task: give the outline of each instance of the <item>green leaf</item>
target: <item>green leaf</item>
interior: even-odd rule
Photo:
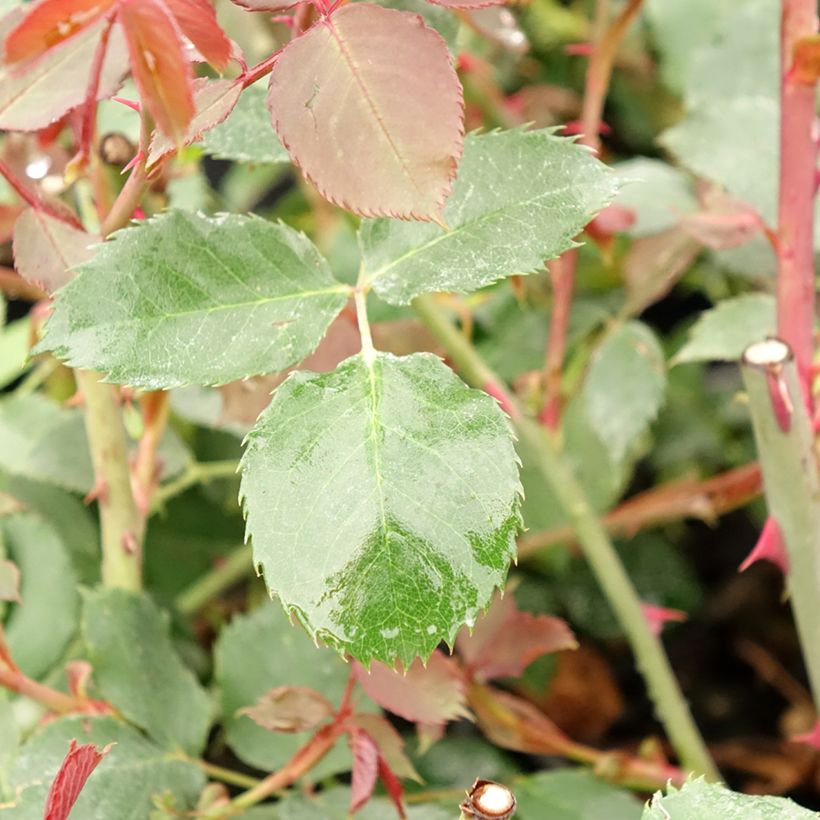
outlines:
[[[442,640],[451,644],[461,624],[474,621],[505,577],[519,524],[520,485],[509,423],[494,400],[485,393],[467,388],[435,355],[419,354],[401,358],[379,353],[370,364],[362,355],[353,356],[329,374],[294,373],[282,384],[248,439],[241,485],[256,564],[263,569],[267,584],[316,637],[367,664],[370,660],[410,663],[417,655],[428,657]]]
[[[215,384],[284,369],[308,355],[318,344],[331,321],[344,306],[350,287],[337,283],[313,244],[303,235],[282,224],[273,224],[255,217],[224,214],[212,218],[175,210],[120,232],[100,247],[92,260],[78,268],[78,276],[59,292],[40,350],[50,350],[73,366],[104,371],[113,381],[151,389],[168,388],[188,383]]]
[[[0,402],[0,468],[13,475],[53,484],[81,493],[87,493],[93,485],[93,471],[86,439],[82,412],[73,408],[65,408],[38,394],[13,396]]]
[[[449,228],[390,220],[365,221],[360,230],[360,243],[367,275],[378,295],[392,304],[405,304],[421,293],[440,291],[469,292],[512,274],[526,274],[542,268],[545,259],[555,257],[575,244],[574,239],[591,218],[611,201],[617,189],[617,178],[585,148],[570,139],[555,136],[552,130],[525,131],[518,129],[466,137],[464,152],[453,191],[444,210],[444,219]]]
[[[688,781],[680,790],[670,785],[667,795],[657,792],[643,812],[642,820],[817,820],[817,813],[804,808],[790,800],[780,797],[743,795],[731,791],[719,784],[710,784],[701,779]]]
[[[102,698],[109,701],[129,720],[146,731],[162,745],[172,749],[180,748],[196,756],[204,747],[210,722],[211,705],[208,695],[178,657],[171,643],[167,619],[147,597],[115,589],[101,589],[84,593],[83,636],[94,671],[94,679]]]
[[[7,641],[13,658],[23,671],[31,677],[40,678],[60,660],[66,647],[76,631],[79,605],[75,576],[67,549],[51,524],[30,513],[21,513],[0,519],[0,538],[5,541],[8,557],[16,563],[21,573],[20,593],[23,604],[10,604],[5,629]]]
[[[665,364],[662,350],[652,331],[644,324],[632,321],[625,324],[607,337],[592,358],[580,397],[582,407],[601,440],[606,444],[614,462],[619,463],[624,458],[630,445],[647,430],[651,422],[655,419],[663,401],[666,382]]]
[[[719,302],[714,308],[704,311],[690,330],[690,338],[673,359],[673,364],[703,361],[738,361],[748,345],[776,332],[776,300],[770,294],[752,293]]]
[[[630,794],[599,779],[587,771],[579,769],[540,773],[519,780],[513,785],[518,805],[517,820],[600,820],[640,820],[642,808],[642,802]]]
[[[316,647],[300,629],[295,629],[279,605],[267,601],[250,615],[238,616],[221,632],[215,648],[215,677],[219,693],[222,722],[228,744],[244,763],[264,771],[278,770],[309,738],[311,733],[286,734],[274,733],[262,728],[246,715],[238,715],[239,710],[252,705],[270,689],[285,685],[306,687],[321,692],[334,706],[340,703],[351,669],[331,650]],[[337,745],[310,774],[311,779],[319,780],[332,774],[350,769],[351,759],[345,743]]]
[[[73,738],[80,744],[92,744],[102,747],[113,744],[108,754],[88,780],[71,813],[71,820],[114,820],[118,818],[147,818],[153,807],[153,796],[171,792],[178,808],[183,811],[192,809],[205,783],[205,776],[196,765],[177,759],[125,724],[109,717],[76,716],[63,718],[49,723],[30,738],[20,752],[12,772],[11,786],[19,791],[15,805],[0,810],[2,820],[41,820],[47,793]]]
[[[100,579],[100,558],[98,530],[91,510],[75,496],[57,487],[20,477],[13,477],[0,472],[0,492],[6,493],[18,501],[26,509],[36,513],[54,528],[68,552],[75,571],[80,581],[91,585]]]
[[[29,349],[29,343],[31,336],[31,321],[27,317],[13,322],[0,329],[0,388],[5,387],[20,376],[28,369]]]
[[[219,159],[259,164],[290,163],[290,157],[272,127],[270,116],[267,107],[265,82],[259,82],[246,89],[239,98],[235,107],[225,121],[206,133],[202,142],[205,152]]]

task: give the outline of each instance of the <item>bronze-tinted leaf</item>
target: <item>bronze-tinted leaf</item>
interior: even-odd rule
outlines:
[[[345,6],[287,45],[271,74],[269,104],[275,129],[296,163],[327,199],[358,214],[439,221],[462,150],[463,122],[462,93],[445,41],[420,16],[363,3]]]
[[[281,686],[273,689],[262,695],[254,705],[240,710],[238,714],[246,715],[260,726],[271,731],[292,733],[312,730],[322,722],[333,714],[334,709],[331,703],[320,693],[310,688],[293,686]]]

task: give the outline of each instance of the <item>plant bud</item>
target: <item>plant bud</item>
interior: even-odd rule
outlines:
[[[459,806],[465,818],[473,817],[479,820],[507,820],[515,814],[516,804],[515,797],[511,790],[505,786],[491,781],[478,779],[468,792],[467,799]]]

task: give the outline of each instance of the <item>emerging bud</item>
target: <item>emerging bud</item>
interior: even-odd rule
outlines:
[[[460,806],[463,817],[472,817],[478,820],[507,820],[514,815],[516,807],[515,795],[506,786],[490,781],[478,779],[468,792],[467,798]]]

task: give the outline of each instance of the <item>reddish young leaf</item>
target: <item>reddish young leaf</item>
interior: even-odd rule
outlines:
[[[282,11],[299,4],[300,0],[231,0],[237,5],[249,11],[274,13]]]
[[[205,132],[217,126],[227,118],[235,106],[242,92],[243,88],[241,80],[211,80],[204,78],[196,78],[193,83],[194,102],[196,113],[187,128],[181,143],[185,145],[198,141]],[[177,148],[176,142],[163,133],[155,132],[149,147],[147,163],[149,167]]]
[[[421,783],[421,778],[410,760],[404,752],[404,741],[399,733],[384,716],[375,714],[357,714],[354,718],[355,725],[366,732],[377,745],[380,756],[393,773],[399,777],[415,780]]]
[[[7,63],[15,63],[38,56],[87,27],[107,12],[113,5],[116,0],[43,0],[39,3],[34,4],[21,22],[10,32],[5,41],[5,59]]]
[[[455,661],[436,650],[425,668],[420,660],[416,660],[405,673],[376,662],[372,664],[369,672],[358,664],[354,665],[357,678],[368,696],[385,709],[409,721],[430,724],[440,724],[470,715],[466,708],[464,677]]]
[[[270,731],[291,733],[311,730],[334,713],[334,707],[325,697],[310,688],[291,686],[283,686],[271,690],[261,696],[253,706],[241,709],[238,714],[247,716],[260,726]]]
[[[80,230],[44,212],[30,208],[19,217],[14,228],[13,247],[16,269],[21,276],[51,293],[68,282],[73,276],[71,268],[89,259],[93,254],[91,247],[99,241],[98,237]]]
[[[63,820],[67,819],[88,778],[109,750],[110,745],[101,750],[92,744],[77,746],[76,740],[72,740],[67,754],[52,784],[47,797],[44,815],[44,820]]]
[[[177,141],[181,141],[195,113],[192,83],[192,73],[174,22],[164,6],[157,0],[126,0],[120,8],[119,15],[127,41],[133,76],[143,101],[163,132]]]
[[[41,129],[58,120],[85,100],[97,43],[105,24],[105,20],[99,20],[78,34],[30,61],[0,69],[0,129],[28,131]],[[98,87],[98,100],[113,94],[128,70],[127,52],[120,27],[115,25],[112,31]],[[14,12],[0,21],[0,28],[6,30],[18,16]]]
[[[224,70],[230,60],[232,49],[231,42],[218,23],[214,9],[209,0],[163,0],[173,15],[182,31],[209,63],[219,71]]]
[[[350,742],[353,758],[353,764],[351,782],[350,814],[354,814],[367,803],[371,796],[377,780],[379,767],[379,753],[376,744],[364,730],[354,729],[351,733]]]
[[[19,588],[20,576],[19,570],[13,562],[5,560],[0,560],[0,601],[11,602],[20,602]]]
[[[361,215],[439,220],[462,149],[463,119],[462,92],[445,42],[420,16],[363,3],[353,3],[324,18],[285,48],[271,73],[269,103],[274,127],[294,160],[325,198]]]
[[[455,645],[469,672],[476,680],[483,681],[501,677],[519,677],[532,661],[544,654],[578,647],[575,637],[565,622],[558,618],[517,611],[514,596],[510,593],[503,597],[497,596],[487,613],[478,621],[471,636],[465,628],[458,637]]]

